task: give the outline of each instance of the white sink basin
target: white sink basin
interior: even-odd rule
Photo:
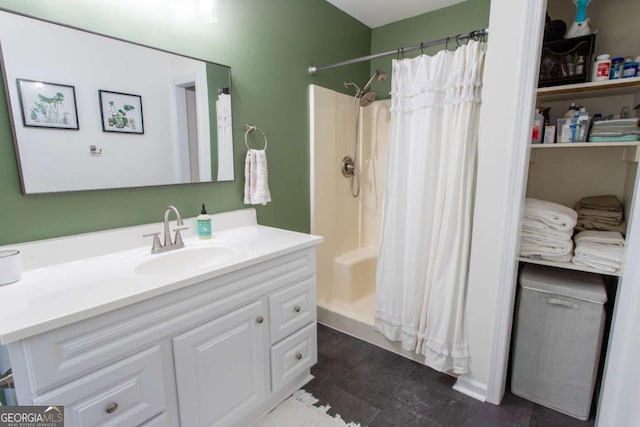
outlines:
[[[238,259],[242,256],[242,252],[241,248],[219,244],[215,245],[187,247],[160,254],[148,254],[138,263],[132,264],[132,270],[134,274],[147,276],[152,275],[171,275],[204,270],[209,269],[215,266]]]

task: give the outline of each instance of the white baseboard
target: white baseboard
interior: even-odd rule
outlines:
[[[487,385],[478,381],[472,379],[464,375],[460,375],[457,380],[452,389],[478,400],[482,402],[486,402],[487,390]]]

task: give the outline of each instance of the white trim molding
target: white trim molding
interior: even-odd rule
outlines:
[[[640,364],[638,364],[638,355],[640,351],[640,287],[640,263],[636,261],[640,258],[640,204],[640,173],[637,173],[631,210],[633,212],[626,237],[626,248],[624,274],[619,281],[603,378],[596,415],[596,427],[637,426],[640,419],[640,407],[637,402],[640,389]]]
[[[487,389],[487,385],[471,378],[465,375],[460,375],[457,380],[452,389],[478,400],[482,402],[486,402]]]
[[[512,37],[510,68],[510,72],[520,76],[514,98],[519,100],[519,108],[515,110],[514,126],[510,128],[511,132],[503,136],[513,144],[508,184],[504,198],[506,205],[511,207],[511,214],[506,216],[504,227],[504,240],[502,248],[498,283],[497,304],[495,314],[489,372],[486,394],[486,401],[498,405],[501,401],[505,390],[517,277],[517,261],[521,218],[526,189],[526,179],[528,171],[531,121],[535,105],[535,90],[537,86],[540,57],[537,53],[541,51],[546,7],[546,1],[520,2],[511,2],[511,8],[519,7],[522,20],[513,23],[514,13],[509,16],[511,22],[493,23],[494,7],[500,8],[505,2],[493,0],[491,4],[491,38],[508,37],[508,34],[496,33],[503,29],[505,33],[519,29],[521,37]],[[505,16],[502,10],[497,16]]]

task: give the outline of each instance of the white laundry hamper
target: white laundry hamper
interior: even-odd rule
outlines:
[[[602,275],[528,264],[522,268],[520,275],[520,286],[515,317],[511,377],[511,390],[513,394],[579,419],[588,420],[594,391],[605,324],[604,303],[608,300]]]

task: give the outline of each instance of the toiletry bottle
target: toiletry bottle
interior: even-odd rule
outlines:
[[[211,218],[208,214],[203,203],[201,213],[197,217],[197,226],[198,234],[199,238],[204,239],[211,238],[212,234],[211,223]]]
[[[536,108],[534,115],[533,121],[532,134],[531,143],[541,143],[542,141],[544,125],[544,118],[540,110],[540,108]]]
[[[564,117],[568,119],[573,119],[575,115],[575,114],[579,113],[579,109],[576,105],[576,104],[572,102],[568,110],[565,114]]]
[[[611,61],[609,54],[604,54],[596,57],[593,67],[592,72],[592,81],[609,80],[610,75]]]

